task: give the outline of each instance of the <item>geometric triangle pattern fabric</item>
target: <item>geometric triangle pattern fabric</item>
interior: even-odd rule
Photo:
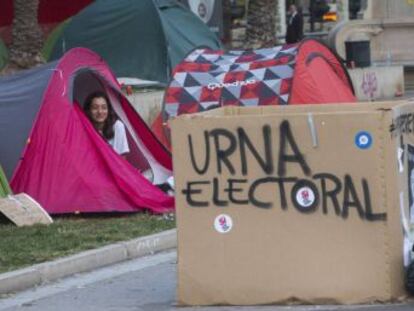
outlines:
[[[200,81],[199,83],[196,79],[195,80],[191,74],[187,74],[189,75],[186,75],[184,83],[184,86],[188,88],[189,87],[200,86]]]
[[[190,113],[207,110],[226,105],[233,105],[246,106],[287,104],[299,45],[290,45],[246,51],[229,51],[225,52],[221,50],[197,49],[188,55],[175,69],[164,99],[164,115],[167,119],[183,113]]]
[[[200,101],[202,88],[201,86],[196,86],[192,87],[189,87],[186,89],[187,93],[191,95],[191,97],[198,101]]]
[[[229,103],[238,103],[240,98],[240,96],[236,96],[226,88],[223,88],[221,94],[221,102],[224,106],[226,102],[228,106],[229,105],[232,105]]]

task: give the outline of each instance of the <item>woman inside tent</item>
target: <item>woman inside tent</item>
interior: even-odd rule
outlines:
[[[110,103],[108,96],[103,92],[98,91],[91,94],[86,98],[84,106],[84,111],[95,128],[100,134],[112,147],[118,154],[124,156],[130,152],[125,126],[116,116]]]
[[[108,96],[103,92],[99,91],[91,94],[86,98],[84,105],[84,111],[96,130],[112,147],[117,153],[126,159],[127,154],[130,153],[130,148],[128,144],[128,140],[125,126],[117,117],[110,102]],[[171,178],[165,183],[155,185],[165,192],[172,194],[173,192],[173,179]],[[152,174],[151,170],[141,172],[147,179],[152,180]]]

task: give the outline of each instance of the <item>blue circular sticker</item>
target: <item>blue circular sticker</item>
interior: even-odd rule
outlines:
[[[355,137],[355,144],[358,148],[363,149],[369,149],[372,144],[373,139],[370,133],[365,131],[360,131],[362,132],[358,132]]]

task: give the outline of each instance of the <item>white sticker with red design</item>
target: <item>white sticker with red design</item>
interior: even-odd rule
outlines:
[[[315,195],[312,189],[308,187],[303,187],[299,189],[296,194],[296,200],[299,205],[303,207],[308,207],[312,205],[314,203],[315,199]]]
[[[214,222],[214,226],[217,232],[222,233],[222,234],[230,232],[233,226],[233,222],[231,217],[229,215],[223,214],[221,214],[216,217]]]

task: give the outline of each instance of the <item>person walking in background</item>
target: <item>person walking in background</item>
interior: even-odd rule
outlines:
[[[292,3],[289,7],[287,23],[287,28],[285,40],[287,44],[290,44],[298,42],[303,39],[303,18],[301,13],[299,12],[297,7],[293,4]]]

